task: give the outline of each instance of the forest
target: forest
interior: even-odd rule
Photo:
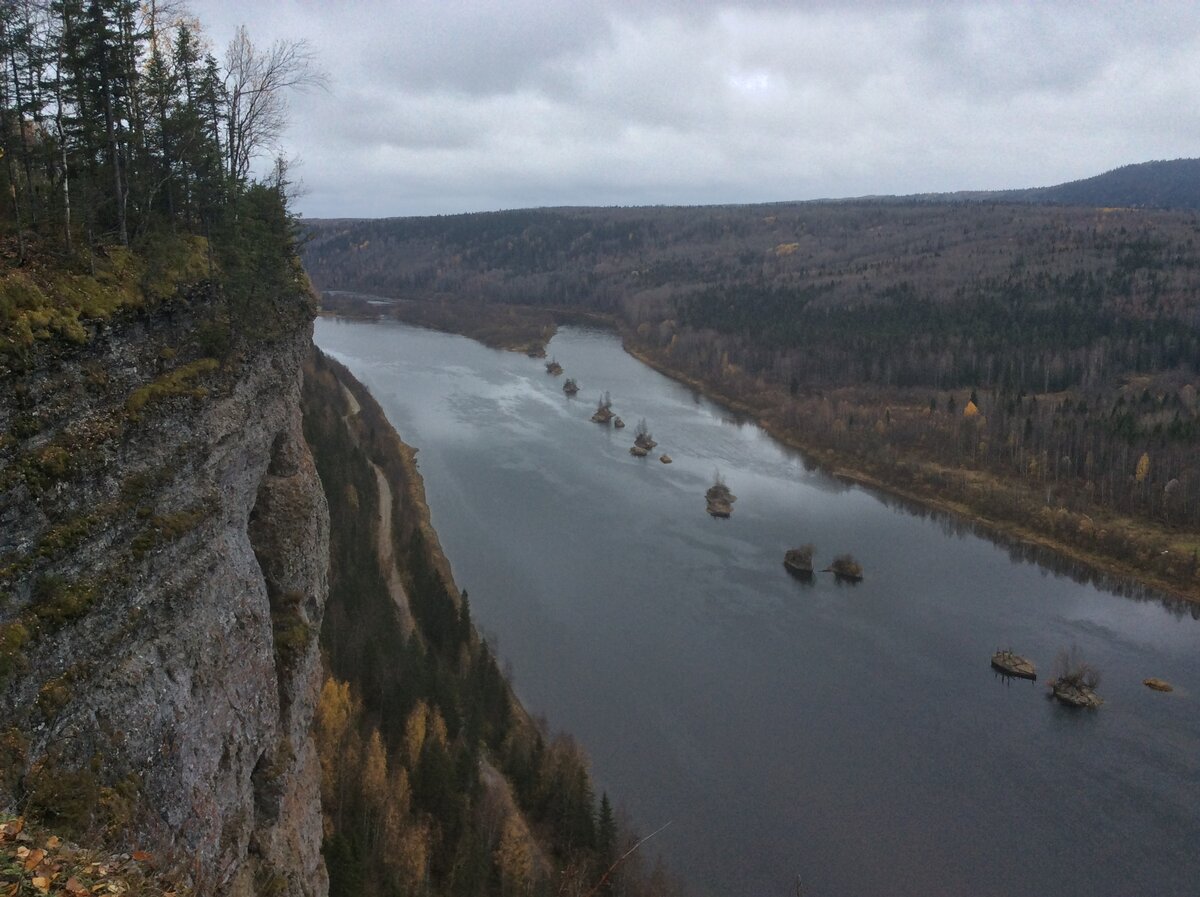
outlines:
[[[282,156],[264,178],[251,177],[255,160],[271,151],[286,120],[286,92],[323,82],[304,42],[257,47],[242,28],[218,63],[198,21],[181,15],[170,2],[143,4],[125,0],[15,0],[0,5],[0,252],[0,370],[27,365],[31,353],[55,341],[86,342],[90,328],[114,314],[153,308],[171,299],[180,283],[219,282],[230,323],[224,338],[259,327],[279,296],[307,283],[294,252],[294,221],[286,206],[291,182]]]
[[[333,897],[381,894],[669,895],[677,891],[661,869],[649,867],[638,852],[620,860],[636,842],[604,793],[596,798],[583,748],[567,735],[551,735],[519,705],[489,646],[472,625],[468,592],[457,589],[430,523],[413,451],[400,441],[371,395],[341,365],[317,352],[305,371],[304,426],[329,503],[331,526],[331,583],[321,639],[329,670],[318,710],[317,741],[322,763],[322,802],[326,820],[325,853]],[[392,484],[391,549],[407,601],[399,610],[386,585],[389,564],[377,553],[380,501],[376,470]]]
[[[259,342],[307,327],[315,309],[298,255],[287,162],[278,157],[264,177],[253,176],[256,161],[273,149],[285,121],[285,93],[323,81],[304,42],[256,47],[242,28],[218,61],[199,23],[164,2],[145,4],[125,0],[17,0],[0,8],[0,379],[43,369],[121,319],[195,318],[181,342],[157,354],[154,385],[134,392],[121,410],[130,422],[154,402],[185,396],[201,402],[209,394],[196,380],[252,365]],[[617,863],[634,842],[606,794],[595,795],[581,746],[528,718],[471,619],[468,594],[456,588],[428,521],[411,457],[368,394],[348,374],[317,358],[306,377],[305,426],[329,501],[332,528],[329,601],[320,643],[327,672],[318,707],[315,736],[321,760],[325,858],[334,895],[523,894],[671,894],[674,887],[637,853]],[[291,605],[272,606],[273,645],[284,663],[309,637]],[[379,564],[377,468],[394,486],[392,565]],[[21,407],[13,431],[0,434],[4,459],[42,424],[41,410]],[[55,475],[89,460],[72,445],[72,454],[54,447]],[[400,576],[408,602],[401,614],[389,595],[387,578]],[[351,428],[343,387],[347,382],[365,411]],[[60,615],[84,610],[56,593],[44,602]],[[3,663],[20,660],[9,634],[25,630],[6,623]],[[99,527],[109,509],[101,508],[83,522]],[[67,796],[88,815],[88,793]],[[133,540],[135,553],[155,546]]]
[[[319,288],[363,292],[441,310],[492,305],[605,313],[621,328],[629,349],[664,370],[695,381],[832,465],[1054,542],[1182,593],[1196,595],[1200,520],[1200,470],[1195,462],[1200,426],[1195,383],[1200,351],[1200,221],[1194,212],[986,201],[857,201],[686,208],[544,209],[429,218],[310,222],[305,264]]]

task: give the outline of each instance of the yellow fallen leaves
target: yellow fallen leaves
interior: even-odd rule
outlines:
[[[176,890],[175,883],[164,879],[154,868],[154,856],[143,849],[120,855],[102,854],[65,842],[60,838],[27,828],[23,818],[0,821],[0,897],[34,897],[45,894],[49,897],[115,897],[185,897],[189,892]],[[44,843],[43,847],[35,847],[35,842]]]

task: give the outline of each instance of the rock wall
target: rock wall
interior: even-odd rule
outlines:
[[[311,348],[311,324],[244,345],[218,361],[206,356],[204,334],[213,310],[203,295],[97,334],[88,345],[43,358],[0,388],[0,575],[0,802],[84,838],[150,851],[160,863],[175,865],[200,894],[325,895],[318,765],[309,729],[320,682],[318,636],[327,589],[328,515],[323,494],[300,427],[300,364]]]

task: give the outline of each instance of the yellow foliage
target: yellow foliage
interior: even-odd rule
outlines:
[[[408,768],[415,769],[425,741],[428,723],[429,709],[424,701],[419,701],[410,713],[405,725],[404,740],[404,750]]]
[[[967,405],[964,407],[963,414],[964,418],[971,418],[979,415],[979,409],[973,401],[968,401]]]
[[[417,893],[427,877],[431,837],[427,825],[423,823],[408,828],[403,831],[394,850],[385,853],[385,862],[396,877],[401,893]]]
[[[532,881],[533,867],[533,855],[530,842],[530,835],[519,815],[514,813],[505,819],[502,837],[494,855],[497,868],[500,874],[502,893],[509,895],[525,894],[529,892]]]
[[[321,787],[323,804],[327,810],[334,806],[339,792],[340,775],[347,764],[346,756],[350,733],[359,712],[348,683],[341,683],[331,677],[324,683],[318,703],[316,715],[316,728],[317,744],[321,770]]]
[[[1148,454],[1144,452],[1139,459],[1135,473],[1136,482],[1141,483],[1145,481],[1150,471],[1150,458]]]
[[[373,729],[366,749],[362,780],[363,794],[373,803],[381,805],[387,798],[388,774],[387,758],[378,729]]]
[[[782,243],[777,245],[774,250],[775,254],[779,257],[787,256],[793,254],[798,251],[800,244],[797,242],[792,242],[790,243]]]

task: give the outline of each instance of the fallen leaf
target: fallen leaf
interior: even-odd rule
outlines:
[[[152,857],[150,853],[140,850],[135,850],[132,854],[132,859],[138,862],[147,863],[151,861]]]
[[[21,846],[16,849],[16,854],[19,858],[23,859],[28,856],[29,852],[29,848]]]
[[[46,855],[46,850],[38,849],[30,850],[25,858],[24,867],[27,872],[35,869],[42,861]]]
[[[46,849],[56,849],[62,845],[62,839],[57,836],[51,836],[46,843]]]
[[[50,885],[50,880],[43,876],[33,877],[31,883],[34,888],[43,893],[48,893]]]
[[[88,890],[76,877],[72,876],[65,884],[65,890],[72,897],[81,897],[90,893]]]

